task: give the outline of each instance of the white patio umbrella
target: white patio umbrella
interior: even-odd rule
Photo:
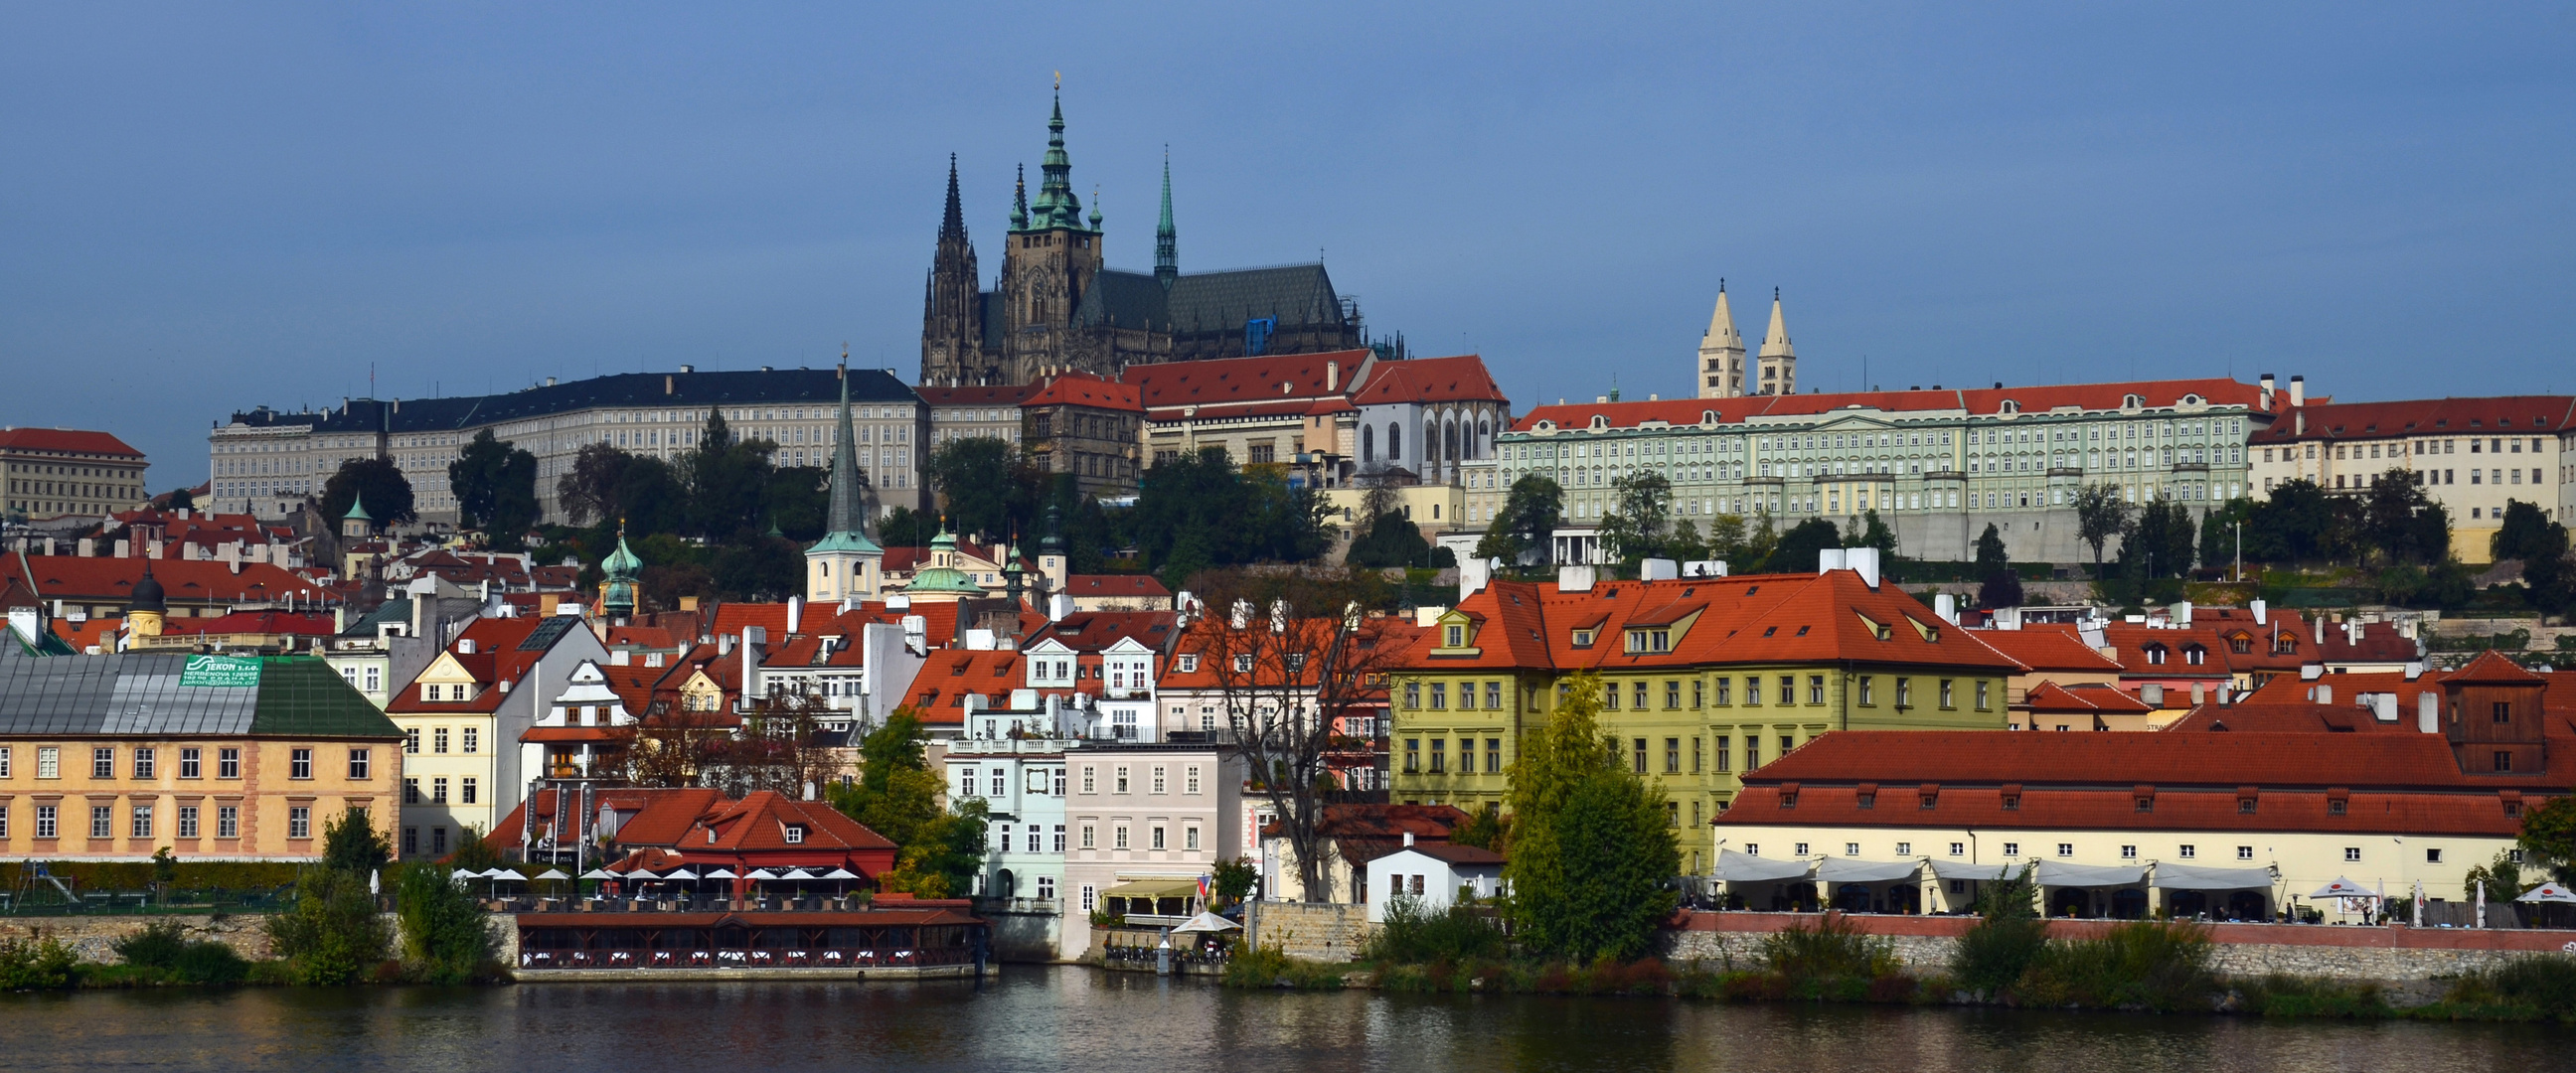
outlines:
[[[550,868],[532,878],[540,880],[554,880],[558,881],[568,879],[572,877],[558,869]]]
[[[720,868],[707,874],[705,878],[729,880],[742,877],[728,868]]]
[[[756,881],[775,880],[780,879],[781,876],[765,868],[756,869],[745,877]]]
[[[2311,898],[2373,898],[2378,897],[2372,890],[2347,878],[2339,877],[2337,879],[2310,895]]]
[[[620,877],[616,874],[601,868],[595,868],[590,871],[582,874],[580,878],[594,880],[615,879]]]
[[[786,880],[809,880],[819,878],[800,866],[790,869],[778,878]]]
[[[1211,933],[1242,929],[1242,925],[1212,913],[1201,912],[1184,923],[1171,929],[1173,933]]]
[[[2576,904],[2576,892],[2556,882],[2545,882],[2526,891],[2516,898],[2516,902],[2531,903],[2553,902]]]
[[[845,868],[836,868],[818,878],[837,880],[849,880],[862,878],[856,874],[849,871]]]
[[[695,881],[701,877],[684,866],[663,876],[664,880],[676,880]]]

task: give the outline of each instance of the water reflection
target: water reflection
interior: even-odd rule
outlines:
[[[1390,1070],[1404,1073],[1677,1070],[1802,1073],[1837,1070],[2153,1073],[2328,1073],[2559,1068],[2573,1034],[2528,1026],[2303,1024],[2200,1017],[2115,1016],[1851,1007],[1743,1006],[1646,1000],[1222,992],[1206,984],[1075,969],[1015,968],[980,989],[970,984],[536,985],[497,989],[263,990],[0,996],[0,1068],[31,1071],[120,1069],[468,1071],[509,1067],[630,1073],[776,1073],[788,1070]]]

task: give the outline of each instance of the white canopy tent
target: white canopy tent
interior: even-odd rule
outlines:
[[[1811,879],[1813,864],[1802,860],[1764,858],[1724,849],[1719,851],[1714,878],[1727,882],[1769,882]]]
[[[1176,934],[1187,933],[1211,933],[1242,929],[1242,925],[1212,913],[1201,912],[1180,925],[1176,926],[1171,930]]]

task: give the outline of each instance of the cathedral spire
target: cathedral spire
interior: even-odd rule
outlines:
[[[859,487],[859,475],[856,467],[852,413],[849,397],[849,373],[845,357],[839,369],[840,393],[837,434],[826,518],[826,543],[837,537],[853,537],[864,544],[864,506]]]
[[[1761,382],[1760,394],[1787,395],[1795,393],[1795,372],[1796,356],[1785,328],[1785,320],[1779,292],[1776,288],[1767,335],[1757,357]]]
[[[1167,293],[1177,279],[1176,231],[1173,215],[1171,177],[1167,146],[1163,168],[1160,213],[1156,233],[1154,276]]]
[[[1014,226],[1025,230],[1084,230],[1081,202],[1069,183],[1070,164],[1063,133],[1065,128],[1059,91],[1048,126],[1050,133],[1048,148],[1042,160],[1041,187],[1030,208],[1028,221]]]
[[[1025,229],[1028,221],[1028,203],[1025,180],[1025,164],[1018,166],[1016,174],[1014,200],[1010,221],[1011,229],[1015,231]]]
[[[956,155],[952,152],[948,179],[944,214],[938,237],[941,242],[964,241],[966,234],[961,203]]]
[[[1737,397],[1746,393],[1743,381],[1745,345],[1733,319],[1725,284],[1722,279],[1709,326],[1698,348],[1700,363],[1698,396],[1703,399]]]

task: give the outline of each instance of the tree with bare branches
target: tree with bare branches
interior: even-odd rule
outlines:
[[[625,756],[628,781],[639,787],[674,788],[699,786],[702,775],[711,762],[721,759],[733,719],[724,712],[697,709],[670,699],[654,699],[638,721],[614,729],[616,739],[608,751]]]
[[[702,773],[703,783],[738,798],[755,791],[770,790],[795,798],[819,793],[845,769],[841,756],[821,742],[821,718],[837,714],[821,696],[801,691],[781,691],[756,702],[752,709],[741,714],[739,725],[722,740],[721,758]]]
[[[1340,787],[1327,760],[1344,744],[1339,733],[1347,717],[1376,708],[1386,672],[1412,635],[1400,622],[1365,612],[1352,583],[1336,575],[1301,572],[1202,574],[1208,615],[1190,625],[1175,651],[1196,658],[1213,679],[1232,740],[1247,760],[1249,790],[1266,800],[1295,858],[1303,901],[1327,901],[1331,839],[1317,833],[1325,802]]]

